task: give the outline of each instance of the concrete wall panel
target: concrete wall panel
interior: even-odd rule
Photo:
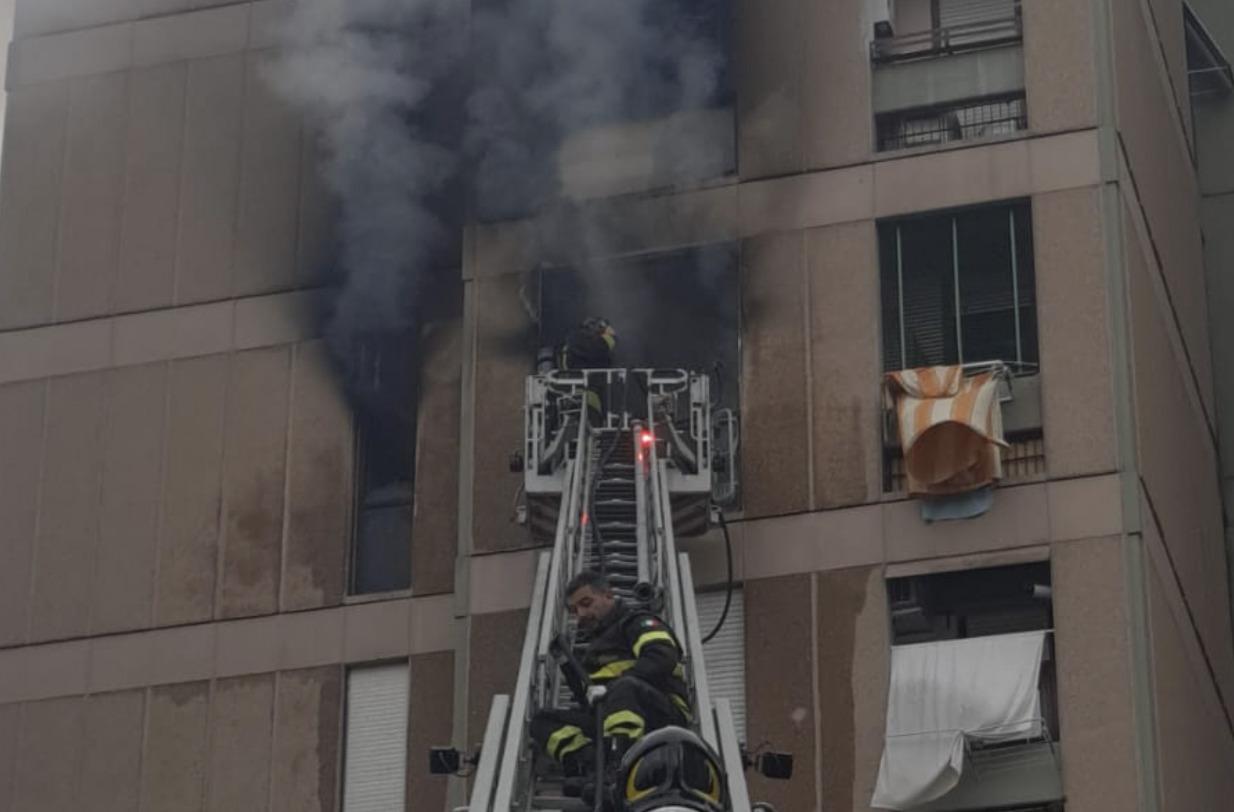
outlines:
[[[354,447],[351,415],[340,391],[324,342],[314,341],[298,345],[294,365],[288,462],[288,511],[283,568],[282,609],[292,610],[337,604],[342,598],[350,522]]]
[[[141,628],[151,624],[162,475],[168,369],[162,364],[117,369],[108,374],[101,511],[98,547],[96,553],[91,615],[91,632],[102,633]]]
[[[280,347],[240,353],[233,357],[228,392],[226,443],[223,491],[225,514],[220,600],[217,614],[224,618],[271,612],[277,609],[283,527],[284,486],[291,354],[289,348]]]
[[[1135,399],[1140,475],[1151,501],[1151,519],[1146,509],[1146,521],[1158,520],[1164,540],[1203,639],[1212,654],[1224,688],[1234,691],[1234,656],[1232,652],[1221,498],[1216,451],[1206,426],[1187,391],[1184,367],[1171,342],[1169,316],[1153,289],[1142,256],[1134,244],[1127,249],[1132,321],[1132,356],[1135,367]]]
[[[519,290],[525,279],[517,273],[475,280],[477,304],[477,363],[475,386],[475,431],[473,526],[474,548],[486,552],[529,546],[528,531],[512,522],[512,505],[522,479],[508,470],[508,454],[522,448],[524,379],[530,370],[535,351],[535,332],[520,301]]]
[[[1189,103],[1190,95],[1187,68],[1183,7],[1181,0],[1149,0],[1151,19],[1148,24],[1152,26],[1150,37],[1156,40],[1164,58],[1172,93],[1171,101],[1189,131],[1192,126]]]
[[[743,242],[741,275],[743,312],[742,375],[743,433],[741,454],[745,517],[807,510],[810,500],[808,435],[811,427],[807,401],[804,293],[803,264],[805,251],[801,232],[762,236]]]
[[[812,609],[812,575],[804,574],[778,578],[748,581],[744,585],[746,616],[746,659],[748,740],[755,743],[769,741],[776,750],[793,752],[797,766],[793,780],[788,782],[769,781],[753,774],[749,775],[751,796],[774,804],[780,810],[807,810],[817,808],[816,743],[815,734],[817,723],[814,706],[813,666],[816,646]]]
[[[408,745],[407,798],[415,800],[414,805],[416,809],[433,810],[446,809],[448,782],[446,777],[429,774],[424,768],[424,759],[430,747],[447,745],[452,741],[454,677],[454,652],[441,652],[411,657],[410,662],[410,673],[412,696],[410,707],[410,723]]]
[[[1115,468],[1114,403],[1110,372],[1108,318],[1102,221],[1097,190],[1077,190],[1037,196],[1032,203],[1039,348],[1042,376],[1042,410],[1048,471],[1052,477],[1063,478],[1111,471]]]
[[[44,323],[52,316],[53,272],[56,260],[69,90],[68,82],[56,82],[15,90],[7,96],[2,183],[0,190],[0,330]]]
[[[1139,2],[1114,3],[1115,67],[1119,75],[1117,103],[1118,126],[1134,184],[1123,190],[1133,210],[1142,206],[1153,245],[1151,253],[1157,256],[1175,315],[1208,412],[1212,413],[1212,389],[1197,180],[1179,127],[1177,111],[1162,79],[1155,52],[1158,46],[1146,26]]]
[[[457,552],[462,356],[462,322],[448,322],[433,325],[424,345],[417,437],[415,512],[413,528],[412,567],[412,587],[415,594],[422,595],[453,591],[455,557]]]
[[[145,690],[88,696],[84,702],[84,722],[83,753],[79,791],[79,809],[88,809],[94,812],[137,812],[140,798],[142,741],[143,737]]]
[[[65,158],[54,316],[57,321],[75,320],[105,314],[111,311],[114,286],[117,278],[124,178],[127,118],[129,113],[128,80],[127,73],[111,73],[87,78],[74,83],[70,97],[67,145]]]
[[[0,387],[0,448],[4,449],[5,463],[0,466],[0,647],[26,641],[28,629],[31,569],[35,538],[42,460],[46,384],[43,380]]]
[[[1184,640],[1194,634],[1186,617],[1176,618],[1171,611],[1162,579],[1173,577],[1150,566],[1148,589],[1157,724],[1156,729],[1163,809],[1218,809],[1228,805],[1234,794],[1234,775],[1227,766],[1234,762],[1234,736],[1213,684],[1201,661],[1188,655]]]
[[[159,561],[155,609],[155,625],[164,625],[204,621],[213,616],[220,521],[224,407],[227,393],[228,357],[220,355],[172,363],[170,370],[163,516],[159,545]]]
[[[180,181],[184,139],[184,127],[188,65],[182,62],[131,72],[124,203],[119,272],[114,295],[115,310],[122,312],[167,306],[172,303],[180,202]]]
[[[248,295],[286,289],[294,282],[296,260],[301,153],[301,123],[299,115],[271,89],[263,74],[268,54],[248,54],[246,61],[244,119],[234,294]]]
[[[1078,812],[1138,808],[1137,782],[1127,779],[1137,773],[1131,673],[1131,658],[1123,544],[1120,536],[1056,545],[1052,552],[1052,575],[1061,737],[1063,744],[1063,777],[1068,810]]]
[[[238,197],[244,80],[244,55],[237,54],[192,62],[189,66],[186,102],[184,153],[182,168],[175,301],[179,304],[219,299],[231,295]]]
[[[209,714],[209,757],[207,799],[206,809],[216,812],[230,812],[243,809],[260,810],[266,807],[270,785],[272,725],[275,678],[272,674],[220,680],[216,683]]]
[[[326,261],[334,255],[333,236],[333,224],[337,218],[334,200],[322,173],[325,160],[324,149],[318,140],[318,134],[306,125],[301,144],[299,220],[296,273],[297,284],[306,285],[320,283],[329,271]]]
[[[9,810],[13,808],[12,804],[18,752],[22,705],[18,703],[0,705],[0,809]]]
[[[873,117],[871,105],[871,69],[867,44],[870,31],[865,4],[841,0],[804,3],[804,28],[795,34],[801,39],[802,69],[801,116],[804,163],[810,169],[847,165],[867,160],[873,149]]]
[[[35,36],[56,32],[101,25],[131,18],[138,4],[147,0],[93,0],[89,3],[82,3],[77,0],[17,0],[14,4],[14,35],[19,38]]]
[[[867,810],[873,793],[883,749],[889,668],[889,650],[887,601],[880,568],[867,567],[818,575],[818,651],[820,735],[823,809]]]
[[[148,701],[148,715],[142,774],[140,808],[142,812],[160,812],[165,809],[180,812],[199,812],[203,809],[207,746],[206,741],[209,683],[200,682],[165,686],[151,689]]]
[[[22,708],[21,747],[17,759],[12,808],[14,812],[80,812],[76,797],[77,777],[82,752],[84,700],[77,696],[28,703]]]
[[[809,231],[807,238],[807,260],[809,268],[812,385],[813,389],[813,437],[815,505],[824,509],[876,500],[881,492],[881,404],[879,396],[880,346],[878,319],[870,317],[879,309],[879,275],[877,266],[875,229],[870,221]]]
[[[523,610],[471,616],[467,727],[466,742],[476,745],[482,741],[493,695],[512,692],[518,669],[518,661],[526,631],[528,612]]]
[[[738,166],[742,180],[784,174],[801,169],[803,152],[801,134],[804,87],[803,66],[806,38],[807,4],[802,0],[786,0],[771,6],[759,0],[735,0],[735,23],[734,65],[739,67],[736,73],[738,132]]]
[[[1059,131],[1094,126],[1096,122],[1096,83],[1092,12],[1090,3],[1067,0],[1035,0],[1021,5],[1024,31],[1025,86],[1029,125],[1034,132]]]
[[[55,379],[49,384],[44,477],[55,486],[46,488],[40,504],[39,528],[35,556],[31,632],[32,640],[43,640],[81,635],[88,631],[92,570],[99,529],[103,442],[103,414],[105,379],[103,372]]]
[[[270,812],[332,812],[336,807],[338,778],[337,767],[341,755],[342,671],[337,666],[279,673],[273,752]]]

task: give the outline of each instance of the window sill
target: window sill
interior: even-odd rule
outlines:
[[[342,603],[346,605],[361,604],[402,599],[415,597],[412,589],[379,592],[356,594],[349,594],[344,597]]]
[[[952,141],[948,143],[908,147],[884,150],[875,149],[872,155],[872,162],[903,159],[976,147],[986,146],[1034,138],[1039,135],[1031,127],[1011,133],[976,137]]]

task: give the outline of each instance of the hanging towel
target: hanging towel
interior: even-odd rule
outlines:
[[[960,366],[923,368],[886,373],[885,382],[889,408],[895,408],[909,491],[913,495],[943,495],[969,492],[989,485],[1002,478],[1001,448],[1007,445],[1003,438],[1002,417],[998,394],[998,378],[992,371],[966,378]]]
[[[964,761],[966,742],[990,743],[1041,738],[1043,731],[1038,683],[1046,631],[1036,631],[893,647],[887,712],[885,748],[871,805],[879,809],[908,810],[942,797],[959,783]]]

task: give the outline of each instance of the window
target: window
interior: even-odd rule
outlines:
[[[711,699],[724,698],[730,701],[738,741],[746,742],[745,648],[744,595],[740,587],[734,587],[729,612],[724,624],[713,639],[703,645],[703,651]],[[727,592],[722,590],[695,594],[700,632],[705,635],[711,632],[723,612]]]
[[[1048,562],[1034,564],[960,571],[887,580],[893,645],[898,645],[1052,629],[1053,625],[1050,566]],[[1040,686],[1047,726],[1055,736],[1058,730],[1056,685],[1052,654],[1052,637],[1047,639]]]
[[[1234,76],[1229,62],[1202,22],[1188,6],[1184,4],[1184,21],[1187,65],[1190,93],[1193,98],[1214,95],[1228,95],[1234,88]]]
[[[607,263],[579,270],[546,271],[540,277],[540,341],[543,346],[557,346],[571,330],[589,315],[603,316],[613,324],[617,335],[615,365],[628,368],[679,368],[711,374],[712,400],[720,406],[737,407],[739,372],[739,284],[736,251],[733,245],[723,244],[703,248],[677,251],[629,262]]]
[[[365,594],[408,589],[410,585],[410,558],[413,508],[416,393],[413,344],[403,333],[365,337],[357,342],[351,385],[358,404],[356,418],[357,480],[349,594]]]
[[[1057,693],[1053,652],[1050,566],[1038,563],[888,579],[887,584],[893,646],[884,753],[873,806],[933,812],[1061,812],[1063,795],[1058,742]],[[962,762],[953,761],[958,748],[963,751]]]
[[[1023,365],[1037,365],[1038,354],[1030,206],[1025,201],[881,222],[878,229],[881,273],[884,369],[888,370],[1000,360]]]
[[[343,812],[385,812],[404,809],[405,801],[409,699],[409,672],[407,662],[374,666],[356,667],[348,669],[345,714],[346,719],[343,786]]]

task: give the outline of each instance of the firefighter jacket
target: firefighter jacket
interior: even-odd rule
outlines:
[[[612,347],[602,335],[592,330],[580,327],[570,334],[558,352],[558,364],[560,368],[572,370],[585,369],[609,369],[613,363]]]
[[[671,697],[675,704],[688,712],[688,688],[685,682],[679,643],[668,625],[651,613],[629,607],[620,599],[597,629],[584,654],[582,665],[594,684],[603,684],[622,676],[634,676],[650,684]]]

